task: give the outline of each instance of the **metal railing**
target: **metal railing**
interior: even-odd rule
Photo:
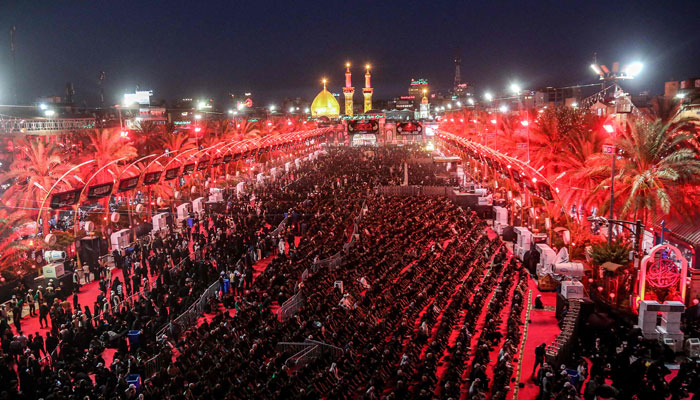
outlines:
[[[289,318],[297,313],[303,307],[304,303],[304,298],[301,290],[294,295],[285,301],[280,307],[277,311],[277,317],[280,322],[284,322]]]
[[[341,348],[314,340],[307,339],[303,342],[280,342],[277,346],[278,350],[285,351],[291,350],[292,351],[299,350],[286,360],[285,365],[292,365],[296,368],[304,366],[313,359],[319,358],[325,355],[329,355],[334,358],[338,358],[342,356],[344,352]]]

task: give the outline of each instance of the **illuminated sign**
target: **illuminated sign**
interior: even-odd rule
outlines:
[[[95,185],[89,187],[87,195],[88,199],[99,199],[107,196],[112,192],[113,182]]]
[[[205,159],[207,160],[200,160],[197,166],[197,170],[199,171],[207,169],[209,165],[209,159]]]
[[[54,194],[51,198],[50,205],[50,209],[56,209],[74,205],[78,203],[82,189],[80,188]]]
[[[405,122],[403,123],[398,123],[396,129],[397,133],[402,134],[421,134],[423,130],[422,125],[416,122]]]
[[[191,174],[194,170],[195,168],[195,164],[193,163],[189,163],[191,164],[187,164],[183,167],[183,171],[182,173],[183,175],[187,175]]]
[[[414,96],[401,96],[400,99],[403,100],[415,100],[416,97]]]
[[[146,105],[150,105],[150,98],[152,95],[152,91],[137,91],[134,93],[128,93],[124,94],[123,104],[128,106],[133,104]]]
[[[353,134],[358,133],[377,133],[379,129],[379,123],[375,120],[367,120],[361,121],[356,120],[348,122],[348,132]]]
[[[143,185],[150,185],[158,182],[162,173],[162,171],[152,171],[154,172],[149,172],[144,175],[144,178]]]
[[[167,170],[164,178],[166,181],[174,179],[178,176],[178,174],[180,167],[176,167]]]
[[[419,79],[416,80],[412,79],[411,80],[410,86],[421,85],[428,85],[428,80],[423,78]]]
[[[138,185],[139,180],[139,176],[135,176],[129,178],[121,179],[118,186],[118,191],[119,193],[133,189]]]
[[[191,121],[173,121],[173,124],[176,125],[187,125],[191,124]]]

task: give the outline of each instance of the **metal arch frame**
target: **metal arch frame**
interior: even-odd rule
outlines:
[[[84,191],[88,188],[90,183],[97,175],[108,167],[123,160],[127,159],[125,156],[120,158],[116,159],[109,162],[94,172],[90,178],[85,181],[85,186],[81,189],[77,204],[74,207],[74,220],[73,220],[75,236],[77,236],[78,228],[77,219],[78,221],[78,211],[80,207],[81,201]],[[80,258],[79,251],[76,251],[77,263],[78,267],[82,267]],[[114,184],[114,177],[113,179],[113,186]],[[110,195],[111,197],[111,190]]]
[[[108,199],[111,199],[114,194],[115,186],[117,186],[121,180],[122,175],[133,166],[142,161],[151,157],[155,157],[158,158],[156,154],[150,154],[140,158],[131,163],[124,169],[119,174],[116,179],[116,184],[113,186]],[[137,186],[133,189],[129,190],[130,191],[138,188],[143,174],[147,169],[147,167],[142,170],[137,167],[136,168],[139,172],[138,176],[139,182],[137,182]],[[129,220],[130,224],[131,229],[131,208],[129,205],[127,199],[127,207]],[[107,209],[107,215],[109,215],[109,209]]]
[[[516,165],[522,170],[523,169],[527,170],[532,176],[534,178],[540,179],[554,189],[552,192],[556,202],[564,209],[564,204],[560,197],[556,187],[541,173],[528,164],[514,157],[503,154],[485,145],[471,141],[467,141],[467,139],[445,131],[440,130],[441,134],[448,138],[458,141],[474,149],[490,153],[490,155],[498,157]],[[565,215],[567,219],[567,223],[571,223],[570,217],[565,211]]]
[[[39,220],[41,216],[46,200],[50,197],[51,193],[56,187],[67,175],[80,168],[91,163],[96,162],[96,159],[91,159],[75,166],[71,168],[60,177],[52,186],[48,191],[42,202],[38,211],[38,214],[36,222],[36,227],[35,236],[38,236],[39,228]],[[43,232],[45,237],[49,232]],[[81,201],[78,199],[78,203]]]

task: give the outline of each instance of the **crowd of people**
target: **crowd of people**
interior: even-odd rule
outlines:
[[[379,185],[402,183],[407,163],[422,158],[417,149],[329,149],[329,154],[242,197],[229,192],[225,210],[193,216],[192,221],[136,244],[130,251],[114,253],[114,270],[103,265],[92,271],[101,291],[94,304],[81,304],[78,294],[63,300],[47,289],[31,296],[47,334],[24,335],[20,325],[0,324],[2,357],[0,398],[27,399],[138,399],[338,398],[367,399],[506,399],[517,384],[515,368],[523,335],[529,275],[496,235],[490,235],[486,223],[470,210],[461,209],[444,198],[383,196],[374,189]],[[608,335],[582,335],[573,375],[570,368],[547,365],[543,352],[532,378],[541,386],[540,399],[591,399],[611,393],[613,398],[662,398],[670,395],[680,399],[699,384],[696,364],[685,363],[670,384],[663,379],[667,373],[663,361],[663,349],[639,338],[639,333],[616,331]],[[208,316],[190,327],[175,322],[216,281],[219,293],[207,303]],[[409,166],[409,177],[419,184],[433,184],[435,169],[419,163]],[[290,298],[299,302],[289,315],[278,312]],[[113,349],[112,363],[105,362],[104,349]],[[342,263],[322,262],[342,253]],[[275,230],[284,219],[283,230]]]

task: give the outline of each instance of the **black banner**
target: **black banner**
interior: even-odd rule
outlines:
[[[50,203],[50,208],[55,209],[61,208],[74,205],[78,203],[80,195],[82,188],[77,189],[73,189],[68,191],[57,193],[52,195]]]
[[[168,181],[174,179],[178,176],[178,174],[180,167],[173,167],[175,168],[168,169],[166,172],[164,180]]]
[[[209,166],[209,159],[205,159],[207,160],[200,160],[197,165],[197,170],[200,171],[207,169]]]
[[[195,168],[195,164],[193,163],[189,163],[191,164],[186,164],[183,168],[182,175],[187,175],[191,174],[194,170]]]
[[[213,159],[211,163],[211,166],[214,167],[221,165],[222,161],[222,157],[217,157]]]
[[[99,199],[107,196],[111,193],[113,185],[112,182],[105,183],[91,186],[88,188],[87,199]]]
[[[225,164],[227,164],[232,161],[233,157],[234,156],[230,154],[226,154],[223,158],[222,162]]]
[[[125,178],[120,180],[118,187],[118,193],[124,192],[136,188],[138,185],[139,180],[139,176],[135,176],[133,177]]]
[[[143,185],[145,186],[157,183],[159,181],[163,171],[152,171],[154,172],[149,172],[144,175]]]

